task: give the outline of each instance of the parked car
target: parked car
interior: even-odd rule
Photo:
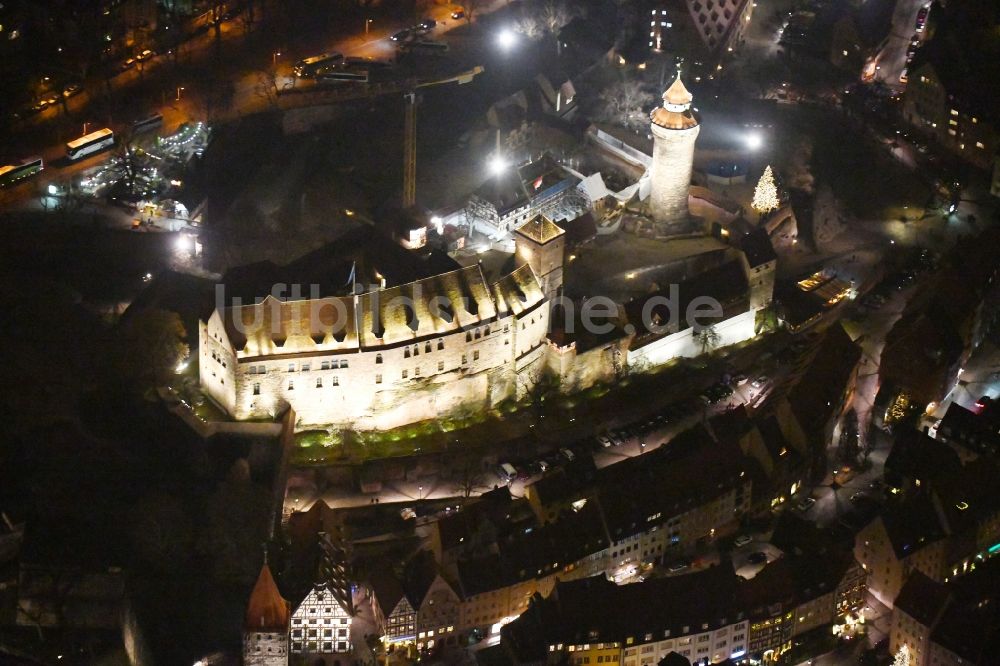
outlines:
[[[752,538],[748,535],[744,534],[736,537],[733,544],[737,547],[742,547],[752,542]]]
[[[751,387],[755,389],[762,388],[770,379],[765,375],[760,375],[754,379],[751,383]]]
[[[62,92],[63,96],[67,98],[71,97],[82,92],[82,88],[81,84],[77,83],[71,83],[64,88]]]
[[[686,561],[682,560],[678,560],[671,563],[667,566],[668,571],[672,573],[676,573],[686,569],[691,565]]]
[[[451,18],[456,20],[460,19],[465,18],[465,14],[464,9],[457,9],[451,13]]]
[[[432,18],[426,18],[419,23],[414,27],[422,31],[429,31],[433,29],[437,24],[436,20]]]
[[[404,29],[393,34],[390,38],[393,41],[399,42],[407,40],[412,34],[412,29]]]
[[[929,6],[921,7],[917,14],[915,27],[918,33],[923,32],[925,27],[929,12]]]
[[[497,469],[497,475],[504,481],[508,483],[517,478],[518,473],[515,467],[509,463],[501,463]]]
[[[747,558],[747,563],[756,565],[761,564],[767,564],[768,560],[766,553],[762,552],[755,552],[750,554]]]
[[[567,461],[572,462],[574,461],[576,457],[573,451],[567,448],[561,448],[560,453],[565,457]]]
[[[155,55],[155,52],[149,49],[145,49],[136,56],[137,61],[143,61],[147,60]]]
[[[607,435],[599,435],[597,439],[600,444],[603,448],[607,448],[613,445],[611,438]]]

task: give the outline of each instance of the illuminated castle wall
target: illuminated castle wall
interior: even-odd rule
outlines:
[[[517,375],[540,360],[544,352],[548,321],[547,300],[527,263],[491,285],[475,265],[408,284],[354,296],[285,302],[269,297],[259,304],[218,309],[200,327],[200,380],[206,392],[237,420],[273,416],[289,403],[300,417],[299,426],[337,424],[361,428],[388,428],[437,417],[464,408],[486,408],[518,393]]]

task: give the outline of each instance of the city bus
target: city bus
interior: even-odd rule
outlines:
[[[66,144],[66,154],[69,160],[73,161],[102,150],[113,145],[115,140],[112,130],[108,128],[103,128],[86,135],[85,135]]]
[[[37,174],[44,168],[42,157],[31,157],[15,165],[7,165],[0,168],[0,188],[9,186],[21,180]]]
[[[320,55],[309,57],[302,60],[295,64],[293,71],[296,76],[302,78],[315,76],[322,70],[340,63],[344,58],[341,53],[326,53]]]
[[[325,81],[348,82],[365,83],[369,83],[369,72],[366,70],[358,70],[332,69],[331,70],[322,72],[318,77]]]
[[[163,123],[163,116],[157,113],[145,118],[134,122],[132,126],[133,132],[137,134],[160,128]]]

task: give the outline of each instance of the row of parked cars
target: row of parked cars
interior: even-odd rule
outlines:
[[[610,430],[598,436],[596,440],[600,448],[616,447],[625,444],[630,440],[649,433],[668,424],[676,422],[692,414],[697,409],[691,401],[680,401],[669,405],[647,419],[623,427]]]
[[[523,481],[552,469],[575,461],[582,452],[575,451],[569,447],[563,447],[534,461],[519,463],[506,462],[498,465],[495,471],[498,478],[505,483],[510,483],[516,480]]]
[[[432,31],[437,24],[436,20],[431,18],[426,18],[419,23],[411,27],[399,31],[390,36],[390,40],[396,42],[404,42],[409,40],[418,38]]]

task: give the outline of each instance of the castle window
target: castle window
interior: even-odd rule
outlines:
[[[479,359],[479,351],[477,350],[476,349],[473,353],[473,360],[475,361]]]
[[[415,356],[419,355],[419,345],[414,345],[413,350],[413,356]]]
[[[379,354],[376,354],[376,361],[375,359],[376,364],[380,364],[383,363],[383,358],[381,353],[377,353]]]
[[[443,361],[439,361],[438,364],[438,371],[443,371],[444,369],[444,363]]]
[[[306,372],[310,371],[310,364],[306,363],[303,363],[301,367],[301,371]]]
[[[408,370],[404,369],[401,374],[402,378],[405,379],[408,377]]]
[[[258,383],[254,383],[253,386],[253,395],[257,396],[260,395],[260,384]]]
[[[339,379],[336,375],[331,378],[331,385],[334,386],[339,386]]]
[[[331,367],[329,361],[322,361],[321,364],[320,369],[323,370],[327,370]]]
[[[382,375],[380,374],[376,374],[375,379],[375,383],[377,384],[381,384],[382,382]]]
[[[467,331],[466,334],[466,342],[471,342],[472,340],[472,335],[471,331]]]
[[[316,380],[316,388],[322,388],[322,378],[320,377],[319,376]]]
[[[425,347],[424,349],[425,353],[430,353],[432,350],[430,341],[426,341],[428,342],[425,342]]]
[[[260,374],[266,374],[266,369],[265,365],[260,365],[258,366],[257,367],[257,373]]]
[[[341,359],[339,362],[339,368],[344,369],[348,368],[348,361],[345,359]]]
[[[481,330],[477,328],[475,331],[475,339],[480,339],[481,337]]]
[[[404,347],[404,358],[410,358],[411,354],[410,355],[410,350],[407,346],[405,349]]]
[[[437,349],[439,350],[443,350],[444,348],[444,343],[443,339],[439,339],[437,343]]]
[[[463,365],[467,363],[467,356],[468,355],[464,354],[462,356],[462,361],[461,361]]]
[[[414,370],[414,376],[416,377],[420,377],[420,370],[419,366],[416,366]]]
[[[489,326],[486,326],[485,329],[484,335],[487,336],[489,336],[491,331]]]
[[[504,334],[510,333],[509,332],[509,325],[505,325],[503,330]]]
[[[295,365],[294,363],[290,363],[289,365],[288,363],[288,372],[294,372],[295,370]]]
[[[291,380],[289,380],[288,385],[288,389],[289,391],[294,390],[294,382]]]

